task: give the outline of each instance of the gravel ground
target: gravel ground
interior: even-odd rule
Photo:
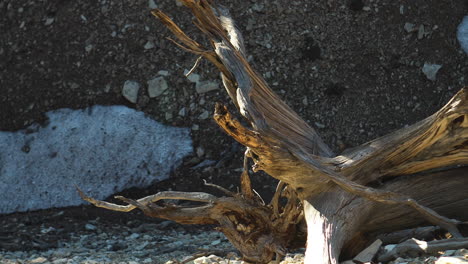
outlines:
[[[101,227],[100,221],[91,221],[85,225],[86,233],[71,233],[69,239],[65,241],[60,241],[58,248],[43,250],[17,251],[0,251],[0,264],[31,264],[35,263],[70,264],[74,263],[87,264],[109,263],[128,264],[174,264],[185,261],[190,264],[214,263],[225,264],[247,264],[238,255],[236,251],[222,233],[209,230],[195,234],[169,221],[165,221],[158,224],[142,224],[134,228],[128,228],[120,226],[108,227]],[[387,263],[392,264],[455,264],[468,263],[468,249],[463,249],[439,252],[438,256],[402,257]],[[304,252],[293,254],[289,254],[282,260],[280,264],[304,264]],[[44,234],[58,232],[53,227],[44,227],[40,232]],[[205,256],[195,256],[201,252],[205,252]]]

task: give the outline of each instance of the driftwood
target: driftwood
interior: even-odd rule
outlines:
[[[418,240],[413,238],[395,246],[392,250],[383,254],[378,257],[378,261],[384,262],[395,259],[399,256],[410,254],[414,256],[424,253],[437,253],[441,251],[457,249],[464,248],[468,247],[468,238],[451,239],[431,241],[429,242]]]
[[[83,198],[98,206],[124,212],[137,208],[149,216],[169,219],[185,224],[217,224],[248,261],[265,264],[275,256],[280,257],[307,232],[306,263],[338,263],[340,259],[350,259],[375,240],[376,235],[430,223],[450,232],[453,237],[462,238],[459,228],[468,218],[468,168],[462,166],[468,164],[468,88],[461,89],[440,111],[419,122],[336,156],[322,140],[317,133],[276,95],[257,72],[253,70],[247,61],[241,33],[236,28],[227,10],[221,7],[213,7],[209,0],[180,0],[195,16],[194,24],[210,39],[211,47],[205,47],[187,36],[169,17],[159,10],[152,11],[175,35],[177,45],[212,62],[219,69],[226,90],[239,111],[249,122],[249,127],[245,127],[228,112],[227,107],[217,104],[214,119],[223,130],[247,148],[246,157],[254,161],[253,171],[264,171],[281,182],[272,202],[266,206],[252,191],[246,168],[241,176],[241,194],[233,194],[226,190],[227,197],[217,197],[204,193],[188,193],[164,192],[135,201],[120,197],[129,206],[121,206],[95,200],[82,194]],[[192,207],[162,206],[155,203],[162,199],[180,199],[203,203]],[[281,207],[277,201],[280,195],[286,195],[288,203]],[[307,231],[303,230],[304,226],[303,217],[307,223]]]
[[[395,232],[380,234],[376,237],[379,239],[385,244],[397,244],[409,239],[413,238],[426,241],[433,240],[436,238],[437,233],[441,232],[441,228],[434,226],[428,226],[426,227],[419,227],[410,229],[400,230]]]

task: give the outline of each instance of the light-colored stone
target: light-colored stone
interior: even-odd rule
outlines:
[[[31,260],[29,263],[34,264],[38,264],[42,263],[47,262],[47,259],[43,257],[38,257],[36,258]]]
[[[197,117],[202,120],[203,120],[208,118],[209,116],[209,112],[206,110],[205,110]]]
[[[422,39],[424,36],[425,32],[425,28],[423,24],[421,24],[418,29],[417,39],[418,37],[418,39]]]
[[[369,246],[357,255],[353,260],[363,263],[371,262],[379,250],[381,245],[382,245],[382,241],[379,239],[378,239],[375,241]]]
[[[150,9],[154,9],[158,8],[158,7],[154,0],[148,0],[148,6]]]
[[[91,44],[89,44],[85,46],[85,51],[88,52],[89,52],[95,47]]]
[[[434,81],[436,80],[436,75],[442,66],[443,65],[434,64],[424,63],[422,70],[422,71],[429,80]]]
[[[140,88],[140,84],[138,82],[130,80],[127,80],[124,84],[122,90],[122,95],[129,101],[133,103],[136,103],[138,98],[138,92]]]
[[[48,26],[52,24],[55,20],[54,18],[47,18],[44,24],[46,26]]]
[[[150,98],[152,98],[160,96],[164,91],[168,89],[168,85],[166,81],[163,76],[159,76],[161,77],[156,77],[152,79],[147,82],[148,86],[148,93]]]
[[[216,81],[201,81],[196,83],[196,92],[200,94],[220,89],[219,88],[219,83]]]
[[[457,29],[457,38],[461,47],[467,55],[468,53],[468,16],[465,16],[462,21],[459,25]]]
[[[159,70],[157,74],[161,76],[168,76],[169,75],[169,71],[165,70]]]
[[[187,75],[189,71],[190,70],[185,69],[184,72],[184,74],[189,81],[194,83],[198,83],[200,80],[200,75],[192,72],[191,74],[187,76]]]
[[[141,112],[122,106],[96,106],[79,110],[61,109],[46,113],[50,122],[47,126],[33,125],[28,128],[28,134],[25,129],[17,132],[0,132],[0,159],[2,164],[0,168],[0,214],[31,210],[78,205],[85,203],[76,192],[75,184],[89,195],[97,199],[103,199],[126,188],[137,187],[142,188],[161,180],[167,179],[171,170],[181,164],[183,157],[192,152],[190,129],[170,127],[158,123]]]
[[[461,256],[454,256],[452,257],[442,257],[438,259],[435,263],[436,264],[468,264],[468,259],[465,258]]]
[[[410,23],[406,22],[408,23],[405,23],[404,28],[406,32],[411,33],[415,31],[416,31],[416,27],[415,24]]]
[[[151,41],[147,41],[145,45],[144,44],[144,49],[149,50],[147,49],[151,49],[155,47],[154,43]]]
[[[85,229],[91,231],[93,231],[97,229],[97,227],[91,224],[87,223],[85,226]]]
[[[179,116],[184,117],[186,116],[186,107],[184,107],[180,109],[178,113]]]
[[[212,242],[211,243],[212,246],[215,246],[220,244],[221,242],[221,240],[217,239],[219,240],[216,240]]]

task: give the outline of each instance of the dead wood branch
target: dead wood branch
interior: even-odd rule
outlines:
[[[468,238],[465,238],[438,240],[428,242],[419,240],[413,238],[395,246],[395,248],[390,251],[383,254],[378,257],[378,261],[384,262],[392,260],[400,256],[404,256],[410,254],[414,256],[423,253],[427,253],[431,254],[436,253],[442,251],[455,249],[466,248],[468,247]]]
[[[419,227],[411,229],[402,230],[390,233],[381,234],[376,237],[381,240],[385,244],[397,244],[402,242],[408,239],[414,238],[420,240],[425,240],[425,241],[434,239],[437,231],[440,231],[440,228],[435,226],[430,226],[426,227]]]
[[[194,192],[190,193],[182,192],[163,192],[140,199],[134,200],[119,196],[114,197],[129,204],[124,206],[97,200],[86,195],[78,189],[80,196],[85,200],[99,207],[115,211],[128,212],[135,209],[139,209],[149,216],[171,220],[183,224],[212,224],[217,225],[219,230],[224,233],[231,243],[236,246],[243,255],[244,259],[258,263],[266,263],[276,256],[285,256],[287,248],[294,244],[290,240],[298,238],[299,227],[298,223],[303,220],[302,207],[293,190],[287,191],[286,195],[288,202],[278,215],[273,212],[271,206],[266,206],[263,201],[247,197],[243,193],[231,195],[230,197],[217,197],[206,193]],[[168,199],[189,201],[203,203],[202,205],[187,206],[165,205],[157,205],[156,202]],[[280,188],[278,192],[284,192]]]
[[[394,132],[336,156],[321,139],[315,130],[304,121],[271,90],[261,76],[248,63],[242,37],[225,8],[212,6],[209,0],[180,0],[195,16],[194,23],[209,40],[212,47],[204,47],[185,34],[169,17],[159,10],[152,11],[174,34],[178,42],[174,41],[179,46],[212,62],[219,69],[226,90],[240,112],[250,123],[250,127],[245,127],[228,112],[227,107],[217,104],[214,119],[226,133],[248,148],[249,157],[254,161],[253,171],[263,170],[286,185],[279,186],[270,205],[266,205],[254,196],[245,159],[244,172],[241,176],[241,195],[228,193],[229,197],[215,197],[209,194],[164,192],[135,201],[120,197],[130,205],[116,205],[81,196],[97,206],[125,212],[137,208],[151,216],[169,219],[182,223],[215,223],[247,259],[262,263],[267,262],[276,255],[282,255],[300,228],[296,226],[304,216],[307,222],[308,244],[305,263],[330,264],[338,263],[340,255],[349,259],[368,245],[379,234],[413,227],[420,224],[433,223],[451,232],[453,236],[461,237],[458,227],[468,219],[468,199],[467,194],[468,176],[468,143],[468,88],[463,88],[443,107],[433,115],[413,125]],[[158,206],[155,202],[162,199],[175,199],[179,199],[204,203],[204,205],[190,207],[170,206]],[[289,198],[285,206],[281,207],[278,201],[281,194]]]

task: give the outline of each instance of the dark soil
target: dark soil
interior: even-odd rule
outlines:
[[[384,1],[380,0],[324,1],[237,1],[222,1],[230,10],[245,38],[247,51],[256,70],[264,74],[265,79],[280,96],[321,134],[325,141],[338,153],[346,148],[358,145],[427,117],[443,106],[454,93],[467,84],[468,60],[456,40],[456,28],[468,10],[466,1],[444,0]],[[24,128],[33,123],[45,121],[44,112],[60,108],[82,108],[96,104],[109,105],[121,104],[143,111],[156,120],[169,125],[188,127],[198,124],[198,129],[191,129],[195,148],[203,148],[202,155],[189,157],[170,179],[143,190],[128,189],[122,193],[128,197],[138,198],[164,190],[201,191],[216,192],[203,186],[203,179],[233,190],[237,188],[244,149],[221,131],[211,119],[200,119],[199,115],[206,110],[213,112],[215,102],[230,104],[228,94],[222,90],[198,94],[193,84],[183,76],[183,71],[192,67],[197,57],[180,49],[168,40],[170,32],[150,14],[147,0],[126,1],[0,0],[0,130],[13,131]],[[20,241],[6,241],[1,239],[26,226],[33,232],[43,224],[83,227],[85,222],[98,217],[109,225],[126,224],[132,219],[140,221],[159,221],[145,217],[140,213],[124,214],[83,206],[0,216],[0,248],[4,245],[23,250],[34,245],[27,236],[18,236]],[[189,35],[200,41],[204,38],[191,23],[191,16],[185,8],[177,6],[174,0],[157,1],[158,7],[169,14]],[[146,89],[146,81],[154,77],[159,70],[167,70],[170,74],[166,78],[170,88],[162,97],[149,98]],[[271,195],[276,181],[263,174],[253,175],[254,188],[266,199]],[[121,91],[125,80],[137,80],[142,86],[137,104],[132,104],[123,97]],[[213,66],[204,60],[196,71],[205,81],[220,78]],[[425,62],[443,65],[435,81],[428,80],[421,70]],[[418,31],[409,33],[404,28],[405,22],[424,27],[423,39],[418,38]],[[216,160],[215,165],[196,169],[191,168],[204,160]],[[184,106],[187,110],[185,116],[177,114]],[[154,48],[144,49],[147,42],[154,43]]]

